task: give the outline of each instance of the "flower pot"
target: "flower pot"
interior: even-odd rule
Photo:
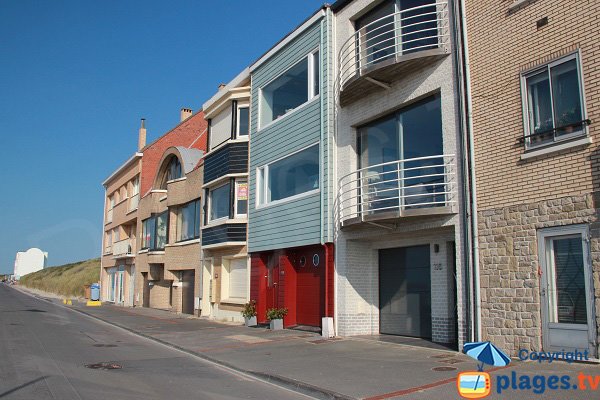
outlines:
[[[283,319],[273,319],[275,320],[270,320],[270,329],[273,330],[282,330],[283,328]]]
[[[245,317],[245,326],[248,327],[256,326],[257,324],[257,317],[255,316],[251,317]]]

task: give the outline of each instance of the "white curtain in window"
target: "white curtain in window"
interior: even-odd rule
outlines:
[[[229,267],[229,298],[246,298],[248,286],[247,281],[247,262],[245,258],[235,259],[230,260]]]

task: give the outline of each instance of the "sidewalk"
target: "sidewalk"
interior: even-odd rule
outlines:
[[[273,331],[263,328],[253,328],[178,315],[165,311],[145,308],[126,308],[109,305],[98,307],[87,307],[82,303],[75,302],[70,308],[141,335],[221,364],[308,394],[318,398],[360,399],[417,398],[428,399],[459,398],[456,388],[456,377],[458,372],[476,370],[476,362],[461,353],[378,341],[361,338],[340,338],[325,340],[313,333],[291,330]],[[598,366],[590,364],[570,364],[559,362],[544,364],[514,361],[509,367],[492,373],[510,375],[513,370],[521,374],[568,374],[575,376],[581,371],[595,375],[600,373]],[[506,393],[511,398],[530,398],[538,395],[525,391]],[[590,393],[578,390],[569,392],[569,398],[589,398]],[[565,398],[563,391],[545,392],[543,398]],[[491,398],[508,398],[492,393]],[[48,299],[58,304],[57,299]]]

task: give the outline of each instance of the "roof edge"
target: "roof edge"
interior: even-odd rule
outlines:
[[[135,152],[134,154],[119,167],[108,177],[102,182],[102,185],[106,187],[108,182],[130,165],[137,159],[142,157],[144,153],[140,152]]]

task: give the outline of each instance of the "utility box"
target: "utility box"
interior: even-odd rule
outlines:
[[[95,301],[99,301],[100,297],[100,284],[98,283],[93,283],[90,287],[90,300]]]
[[[91,286],[89,285],[83,285],[84,291],[84,298],[89,300],[91,296]]]

